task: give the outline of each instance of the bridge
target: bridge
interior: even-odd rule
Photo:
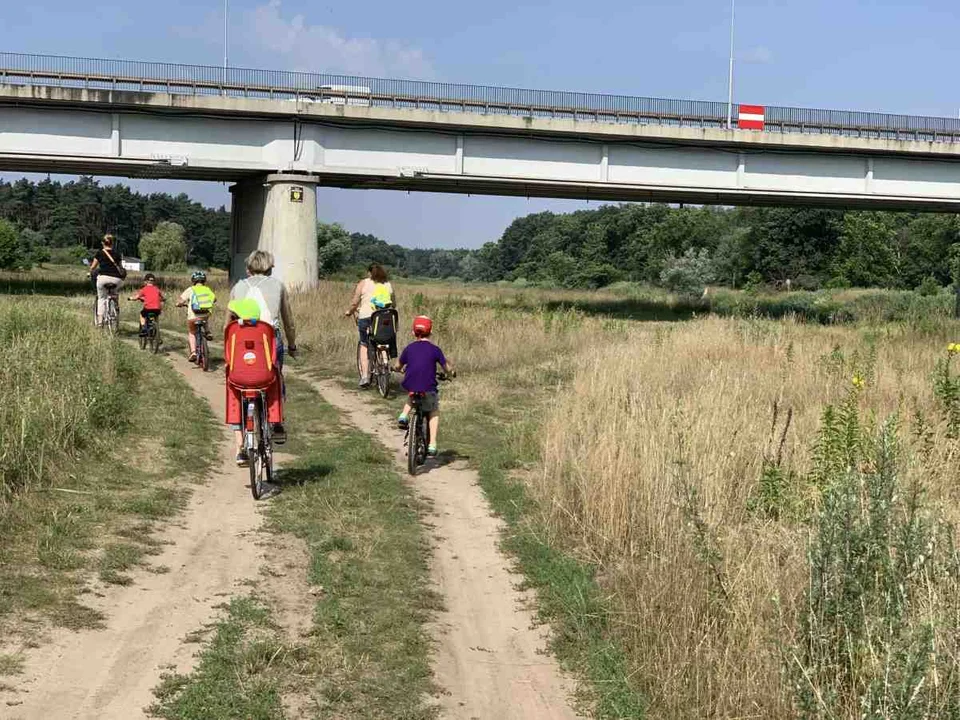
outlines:
[[[272,250],[278,261],[278,274],[291,284],[310,285],[316,281],[316,186],[326,186],[610,200],[960,211],[960,119],[765,106],[763,131],[727,127],[727,104],[718,103],[378,79],[347,76],[0,53],[0,170],[230,181],[233,200],[232,274],[241,274],[243,256],[256,247]]]

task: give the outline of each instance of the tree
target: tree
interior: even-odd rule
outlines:
[[[845,214],[834,274],[837,279],[845,280],[851,285],[857,287],[892,287],[898,274],[893,249],[895,233],[890,216],[873,212],[853,212]]]
[[[683,256],[671,258],[662,272],[660,280],[664,287],[673,292],[684,295],[701,295],[706,287],[712,280],[712,262],[706,249],[697,250],[690,247]]]
[[[186,260],[187,248],[185,240],[185,231],[183,227],[176,223],[164,221],[157,224],[154,231],[143,236],[139,244],[140,255],[148,269],[155,270],[177,270],[186,268]]]
[[[11,270],[19,270],[30,266],[23,254],[18,232],[16,226],[6,220],[0,219],[0,269]]]
[[[318,223],[317,230],[318,258],[321,273],[328,274],[335,272],[344,267],[351,256],[353,251],[350,235],[341,225],[335,224]]]

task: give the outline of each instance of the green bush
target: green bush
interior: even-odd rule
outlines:
[[[819,487],[821,499],[808,552],[809,574],[794,645],[784,654],[785,672],[793,681],[797,714],[803,718],[882,718],[921,719],[937,717],[958,717],[957,681],[960,676],[960,660],[954,651],[960,627],[953,600],[960,589],[960,564],[952,531],[925,505],[923,489],[916,477],[906,484],[901,476],[909,461],[899,443],[899,419],[895,415],[877,428],[861,419],[858,409],[859,388],[854,387],[840,407],[825,409],[810,482]]]
[[[940,293],[942,288],[935,278],[927,275],[916,289],[917,293],[922,296],[934,296]]]

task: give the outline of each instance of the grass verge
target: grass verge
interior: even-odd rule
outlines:
[[[438,600],[428,586],[427,547],[419,516],[421,510],[411,491],[394,469],[390,457],[364,434],[341,425],[338,414],[305,383],[289,379],[287,413],[292,433],[284,452],[296,458],[285,462],[281,476],[284,491],[267,506],[267,526],[272,533],[287,533],[304,541],[310,555],[299,592],[313,598],[311,630],[299,637],[289,637],[263,588],[255,587],[249,596],[235,598],[200,656],[200,666],[188,676],[169,676],[158,689],[154,714],[172,720],[217,717],[238,717],[266,720],[283,717],[283,704],[293,704],[318,716],[361,720],[388,719],[425,720],[436,716],[428,698],[435,692],[429,665],[429,640],[424,627]],[[269,565],[278,566],[285,558],[269,556]]]
[[[213,431],[209,411],[171,368],[156,358],[145,356],[120,341],[103,337],[75,316],[67,304],[49,299],[38,312],[35,303],[8,298],[0,300],[0,315],[9,346],[31,351],[20,353],[15,375],[3,386],[21,401],[7,403],[3,427],[30,430],[22,449],[28,460],[4,469],[4,493],[0,508],[0,533],[4,538],[4,550],[0,557],[0,632],[6,648],[14,651],[40,643],[49,625],[78,629],[100,626],[105,616],[84,599],[98,591],[94,578],[108,584],[130,584],[128,571],[158,552],[159,543],[150,533],[181,509],[189,494],[189,481],[203,476],[212,459]],[[19,423],[11,412],[23,415]]]

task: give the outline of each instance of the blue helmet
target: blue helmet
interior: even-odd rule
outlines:
[[[193,272],[191,276],[191,283],[202,283],[206,281],[207,277],[206,273],[202,270],[198,270]]]

